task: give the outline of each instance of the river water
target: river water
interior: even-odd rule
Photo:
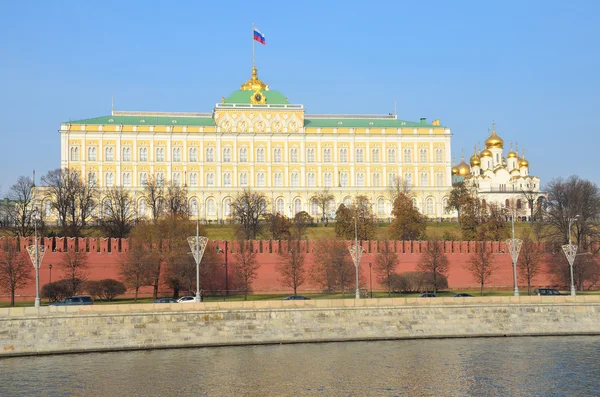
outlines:
[[[577,396],[600,397],[600,336],[578,337],[534,337],[387,341],[207,348],[9,358],[0,360],[0,396],[298,396],[458,396]]]

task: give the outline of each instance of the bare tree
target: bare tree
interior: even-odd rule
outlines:
[[[187,219],[189,215],[189,211],[188,207],[187,202],[188,191],[186,187],[183,187],[171,181],[168,184],[166,188],[166,209],[167,214],[173,217],[181,219]]]
[[[152,219],[156,222],[160,218],[164,211],[164,198],[165,192],[164,185],[164,181],[156,178],[157,177],[150,175],[148,178],[146,183],[144,187],[143,193],[144,197],[150,208],[152,213]]]
[[[109,237],[122,238],[126,237],[130,232],[135,220],[135,212],[133,208],[131,196],[128,189],[121,186],[110,187],[107,191],[103,203],[103,215],[99,221],[100,227]]]
[[[321,212],[321,220],[327,227],[328,221],[327,210],[329,206],[330,201],[336,197],[332,194],[331,194],[328,188],[326,188],[311,198],[311,202],[315,204],[320,208]]]
[[[480,295],[483,295],[483,290],[486,283],[496,270],[495,258],[494,258],[492,253],[486,250],[484,242],[480,242],[479,249],[470,256],[466,265],[467,270],[480,284]]]
[[[473,199],[471,195],[470,190],[465,184],[464,182],[458,182],[453,184],[452,190],[450,192],[446,209],[448,211],[456,210],[459,224],[461,223],[461,217],[463,208],[469,204],[469,201]]]
[[[528,204],[530,211],[530,215],[529,220],[532,225],[533,223],[535,218],[536,202],[540,195],[540,193],[535,191],[534,190],[530,188],[526,189],[525,188],[520,190]]]
[[[8,197],[12,205],[8,206],[7,210],[12,224],[14,225],[16,234],[22,237],[29,236],[33,231],[33,225],[32,216],[34,211],[33,200],[33,194],[34,184],[32,178],[23,176],[20,176],[15,184],[11,186]]]
[[[414,207],[413,202],[409,197],[402,193],[400,193],[394,201],[392,213],[394,217],[394,220],[388,229],[391,238],[398,240],[416,240],[425,234],[426,226],[426,221],[424,216]]]
[[[288,218],[278,213],[276,214],[266,214],[265,218],[267,226],[271,234],[271,238],[274,240],[279,240],[288,239],[291,235],[291,229],[290,231],[292,225]]]
[[[238,237],[247,240],[252,240],[257,238],[261,231],[261,227],[260,218],[266,213],[267,205],[267,201],[266,196],[262,193],[246,188],[236,197],[231,206],[233,217],[237,223],[237,231]]]
[[[539,248],[538,244],[531,237],[529,230],[523,230],[522,235],[522,243],[517,264],[519,271],[519,275],[522,281],[527,283],[528,296],[531,294],[531,281],[540,273],[540,262],[543,256],[543,254]]]
[[[123,259],[120,263],[120,273],[121,277],[127,286],[135,290],[135,303],[138,299],[139,289],[144,286],[150,285],[152,279],[152,275],[154,267],[150,259],[149,247],[143,245],[142,243],[130,238],[131,248],[125,255]]]
[[[319,240],[313,258],[314,262],[311,271],[311,279],[329,293],[332,293],[337,290],[341,292],[343,297],[345,292],[351,284],[355,269],[347,247],[345,242],[341,240]]]
[[[281,275],[283,284],[288,287],[293,289],[294,296],[297,294],[297,288],[304,284],[306,280],[305,261],[305,256],[300,247],[300,240],[295,239],[288,240],[287,252],[279,252],[279,261],[276,268],[280,275]]]
[[[428,241],[426,250],[421,256],[420,260],[417,267],[419,271],[430,275],[432,281],[433,291],[436,294],[441,280],[447,278],[449,267],[449,261],[447,256],[444,251],[444,243],[436,239]]]
[[[392,283],[398,263],[398,255],[393,249],[393,242],[385,241],[383,246],[383,250],[379,251],[376,256],[374,268],[377,276],[377,280],[381,285],[385,285],[387,288],[388,296],[391,296]]]
[[[347,207],[341,203],[336,213],[336,223],[335,228],[336,232],[336,236],[345,239],[350,240],[355,238],[355,232],[357,238],[362,241],[374,239],[376,230],[375,217],[372,211],[372,206],[368,196],[360,195],[355,198],[355,203]]]
[[[71,295],[76,295],[81,289],[87,278],[88,273],[87,269],[88,269],[87,255],[85,252],[77,251],[64,252],[61,262],[59,264],[66,276],[65,279],[68,282]]]
[[[241,282],[244,292],[244,300],[247,300],[247,296],[253,282],[258,275],[258,269],[260,266],[256,259],[256,253],[252,251],[252,246],[250,241],[244,240],[240,240],[238,245],[239,249],[234,255],[235,263],[235,271]]]
[[[15,294],[16,290],[28,286],[32,280],[32,266],[25,252],[19,252],[16,245],[12,244],[5,240],[1,251],[0,249],[0,289],[9,292],[11,297],[11,306],[15,306]]]
[[[393,203],[399,195],[403,194],[403,195],[407,196],[411,193],[411,188],[410,184],[406,183],[402,177],[397,176],[388,184],[387,191],[389,200]]]
[[[491,203],[480,209],[480,222],[477,228],[477,236],[480,241],[499,241],[509,237],[509,224],[507,221],[508,210],[505,208],[500,207],[497,203]]]

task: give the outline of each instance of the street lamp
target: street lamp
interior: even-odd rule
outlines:
[[[52,283],[51,278],[52,266],[54,265],[50,264],[48,265],[49,269],[49,283]]]
[[[348,247],[352,258],[355,264],[356,270],[356,289],[355,298],[360,300],[359,279],[359,262],[361,257],[363,253],[363,247],[358,245],[357,232],[357,216],[355,216],[355,244]]]
[[[39,270],[45,251],[45,247],[38,244],[37,233],[37,224],[38,214],[37,209],[34,209],[32,216],[34,224],[34,244],[27,246],[27,251],[31,260],[35,270],[36,292],[36,296],[34,304],[35,307],[40,307],[39,284]]]
[[[221,265],[224,267],[225,271],[225,280],[226,296],[228,296],[228,250],[228,241],[225,241],[225,262]],[[224,299],[225,301],[225,296]]]
[[[199,236],[199,217],[197,217],[196,222],[196,236],[191,236],[187,238],[190,247],[197,266],[196,267],[196,295],[194,301],[197,302],[201,302],[200,283],[200,264],[209,238],[203,236]]]
[[[369,265],[369,273],[370,289],[370,297],[373,298],[372,282],[371,273],[372,264],[370,262]]]
[[[507,240],[506,239],[506,243],[510,256],[511,254],[513,268],[514,278],[514,296],[519,296],[518,284],[517,277],[517,269],[516,271],[518,257],[522,244],[522,240],[515,238],[514,219],[516,214],[515,213],[514,204],[513,206],[513,213],[511,217],[512,225],[512,238]]]
[[[567,230],[568,236],[569,244],[561,246],[570,266],[570,275],[571,279],[570,294],[572,296],[576,296],[576,292],[574,284],[573,266],[578,246],[572,244],[571,235],[571,229],[572,223],[576,221],[579,217],[578,215],[573,218],[568,218],[568,232]]]

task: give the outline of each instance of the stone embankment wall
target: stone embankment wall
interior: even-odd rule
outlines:
[[[286,301],[215,302],[181,304],[107,305],[71,307],[13,308],[0,310],[0,357],[43,354],[233,345],[393,339],[457,337],[600,334],[600,296],[455,298],[410,298]]]

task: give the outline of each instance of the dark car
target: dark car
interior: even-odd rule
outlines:
[[[292,296],[288,296],[283,300],[310,300],[310,298],[304,296],[298,295],[290,295]]]
[[[533,291],[533,295],[550,296],[565,295],[561,293],[558,290],[549,288],[538,288],[540,289],[536,289]]]
[[[158,299],[153,303],[157,304],[162,303],[177,303],[177,300],[176,300],[172,298],[160,298],[162,299]]]
[[[423,293],[418,296],[421,298],[433,298],[437,296],[433,293]]]
[[[89,296],[74,296],[72,297],[63,299],[62,301],[55,302],[53,303],[49,305],[51,306],[59,306],[82,305],[92,305],[93,303],[93,299]]]
[[[467,293],[457,293],[452,296],[454,297],[471,297],[473,296]]]

